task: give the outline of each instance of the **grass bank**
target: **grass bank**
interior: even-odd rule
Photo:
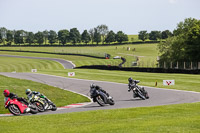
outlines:
[[[31,69],[46,70],[51,70],[64,69],[62,65],[60,63],[53,61],[49,60],[37,59],[28,59],[22,58],[8,57],[4,57],[0,56],[0,72],[14,72],[12,71],[21,72],[31,72]]]
[[[18,133],[25,132],[33,133],[37,131],[38,132],[44,132],[53,133],[57,132],[62,133],[106,133],[123,133],[144,132],[157,133],[174,132],[195,133],[200,132],[200,125],[199,127],[200,119],[200,103],[195,103],[191,104],[187,104],[173,105],[152,107],[132,108],[127,109],[105,110],[84,112],[72,113],[52,115],[34,116],[8,117],[0,117],[0,130],[5,133],[14,132]],[[19,126],[19,122],[22,126]],[[9,130],[7,129],[9,125]]]
[[[58,88],[43,84],[27,80],[26,80],[11,78],[0,75],[0,114],[5,113],[9,113],[9,111],[4,108],[4,101],[3,90],[7,89],[16,94],[20,97],[24,97],[26,98],[25,90],[28,88],[35,91],[39,91],[39,92],[44,94],[45,95],[57,105],[58,107],[68,105],[74,103],[89,102],[89,99],[78,94],[77,94]]]

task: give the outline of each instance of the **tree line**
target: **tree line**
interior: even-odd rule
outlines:
[[[167,30],[160,32],[162,31],[152,31],[149,33],[145,30],[141,31],[140,31],[138,35],[138,38],[143,41],[147,40],[147,39],[151,40],[155,40],[166,39],[174,35],[173,34],[171,31]]]
[[[198,20],[194,18],[187,18],[182,22],[178,23],[177,28],[173,31],[173,35],[164,42],[161,42],[158,47],[159,48],[160,58],[160,62],[191,62],[200,62],[200,20]]]
[[[95,43],[98,45],[100,43],[104,44],[105,43],[109,44],[115,42],[121,43],[125,41],[128,41],[128,35],[127,35],[121,31],[119,31],[116,33],[111,30],[108,30],[108,26],[101,24],[103,25],[98,25],[98,26],[89,30],[84,30],[81,34],[77,28],[73,28],[69,30],[66,29],[60,30],[57,32],[53,30],[38,31],[37,33],[30,32],[22,30],[9,30],[4,27],[0,27],[0,42],[4,45],[8,45],[17,44],[15,45],[26,44],[24,43],[31,45],[36,44],[41,45],[45,44],[45,45],[49,44],[52,45],[58,43],[61,45],[70,44],[76,45],[78,43],[83,43],[87,45],[87,44],[91,42],[92,44]]]

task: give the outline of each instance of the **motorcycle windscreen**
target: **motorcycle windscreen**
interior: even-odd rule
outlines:
[[[6,103],[8,99],[8,97],[5,97],[4,99],[4,103]]]

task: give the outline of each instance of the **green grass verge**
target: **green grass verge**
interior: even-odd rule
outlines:
[[[0,75],[0,114],[5,113],[9,113],[9,111],[8,110],[4,108],[4,101],[3,90],[7,89],[16,94],[20,97],[24,97],[26,98],[25,90],[28,88],[35,91],[39,91],[39,92],[44,94],[45,95],[57,105],[58,107],[68,105],[74,103],[89,102],[89,99],[78,94],[77,94],[58,88],[43,84],[27,80],[26,80],[11,78]]]
[[[67,77],[68,72],[75,72],[75,77],[71,77],[73,78],[86,79],[104,81],[109,81],[113,82],[124,83],[128,84],[128,78],[131,77],[134,79],[139,80],[141,80],[140,81],[139,85],[155,87],[156,80],[157,82],[157,87],[160,88],[165,88],[182,90],[195,91],[200,92],[200,75],[184,74],[176,74],[156,73],[147,73],[141,72],[121,71],[111,71],[105,70],[85,69],[74,69],[68,70],[70,69],[66,70],[47,70],[39,71],[39,73],[49,74],[52,75],[56,75],[60,76]],[[175,80],[175,85],[173,86],[164,86],[163,84],[163,80]]]
[[[125,109],[105,110],[84,112],[72,113],[52,115],[34,116],[8,117],[0,117],[0,124],[1,122],[0,130],[5,133],[14,132],[18,133],[25,132],[33,133],[37,131],[38,132],[44,132],[53,133],[57,132],[62,133],[66,132],[69,133],[127,133],[151,132],[149,133],[172,133],[176,132],[177,133],[181,132],[188,133],[195,133],[200,132],[200,125],[199,127],[200,119],[200,103],[194,103],[192,104],[186,104],[174,105],[151,107],[133,108]]]

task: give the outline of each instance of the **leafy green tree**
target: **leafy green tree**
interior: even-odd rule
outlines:
[[[37,42],[40,46],[41,45],[44,43],[44,36],[42,32],[38,31],[35,35],[36,44]]]
[[[70,41],[70,37],[69,32],[66,28],[65,30],[60,30],[58,33],[58,37],[59,43],[60,41],[63,45]]]
[[[3,41],[2,35],[0,33],[0,43],[4,42]]]
[[[0,32],[2,39],[3,43],[5,46],[5,42],[7,35],[6,37],[7,31],[8,30],[4,27],[2,27],[0,28]]]
[[[15,32],[14,36],[14,40],[15,44],[23,44],[24,42],[24,41],[23,37],[24,39],[23,32],[22,30],[19,30]]]
[[[156,40],[161,39],[161,32],[159,31],[151,31],[149,34],[149,39],[152,40]]]
[[[144,41],[148,39],[148,35],[147,31],[140,31],[138,36],[140,40]]]
[[[57,33],[55,31],[51,30],[50,30],[48,34],[48,38],[49,42],[51,45],[57,42]]]
[[[27,35],[26,40],[26,44],[27,42],[30,46],[33,42],[34,44],[34,39],[35,37],[33,32],[28,32]]]
[[[176,36],[174,37],[167,38],[165,42],[161,42],[158,46],[159,52],[161,54],[160,61],[165,62],[163,61],[168,62],[184,61],[185,57],[185,51],[184,46],[185,48],[184,39]]]
[[[87,30],[84,30],[81,36],[82,43],[83,42],[87,43],[86,44],[91,41],[91,39],[89,33],[88,34]]]
[[[45,45],[47,44],[48,36],[49,33],[48,30],[46,30],[41,33],[43,33]]]
[[[89,34],[93,45],[94,39],[94,28],[93,28],[89,30]]]
[[[74,28],[70,29],[70,39],[74,45],[79,42],[81,41],[81,37],[80,32],[76,29],[78,28]]]
[[[116,41],[116,37],[114,36],[116,36],[114,32],[112,30],[110,31],[109,32],[105,40],[105,42],[110,44],[111,43]]]
[[[101,42],[101,35],[96,27],[95,29],[94,27],[94,43],[95,41],[98,46],[99,42]]]
[[[174,35],[166,40],[166,42],[160,43],[158,48],[161,55],[161,60],[180,61],[200,61],[200,20],[199,20],[192,18],[188,18],[183,21],[185,22],[180,22],[175,30],[173,31]]]
[[[13,36],[13,31],[9,30],[6,32],[6,40],[8,45],[11,45],[13,41],[14,37]]]
[[[172,36],[172,33],[168,30],[166,30],[161,33],[161,37],[162,39],[166,39]]]
[[[120,44],[124,41],[128,41],[128,36],[124,33],[122,31],[118,31],[116,35],[116,41],[120,43]]]
[[[185,19],[183,31],[185,32],[181,33],[180,33],[183,38],[185,38],[186,47],[185,48],[186,55],[189,60],[194,61],[200,61],[200,20],[189,18],[187,19]],[[178,27],[179,29],[179,26]]]
[[[109,27],[103,24],[98,26],[96,27],[98,28],[96,28],[98,32],[99,34],[100,32],[100,36],[101,34],[103,44],[104,44],[105,38],[109,31],[108,28]]]

